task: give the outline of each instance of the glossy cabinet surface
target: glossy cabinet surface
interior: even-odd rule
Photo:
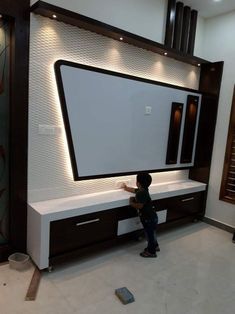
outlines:
[[[153,202],[158,210],[167,210],[167,217],[166,222],[170,222],[174,220],[178,220],[185,217],[194,216],[201,213],[202,208],[203,194],[204,193],[201,192],[197,193],[193,193],[174,197],[165,199],[161,199]]]
[[[129,206],[125,206],[117,208],[92,213],[50,222],[50,251],[49,258],[52,260],[61,255],[71,255],[71,252],[76,251],[81,251],[85,248],[94,247],[106,242],[116,241],[122,239],[124,237],[128,238],[134,232],[142,229],[142,225],[138,216],[137,211]],[[167,224],[176,221],[186,218],[192,219],[198,217],[202,211],[202,204],[204,197],[204,192],[197,192],[188,194],[156,200],[153,200],[153,204],[159,214],[161,226],[163,225],[167,227]]]
[[[116,210],[108,210],[95,213],[83,215],[51,222],[50,227],[50,256],[53,256],[86,246],[115,237],[117,233],[117,227]]]

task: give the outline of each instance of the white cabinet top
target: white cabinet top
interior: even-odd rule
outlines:
[[[132,194],[121,189],[99,193],[95,193],[79,196],[74,196],[63,198],[44,201],[31,203],[28,205],[31,207],[40,215],[45,216],[51,220],[56,220],[71,217],[77,215],[81,215],[113,208],[125,206],[129,205],[129,198]],[[175,181],[162,184],[152,184],[149,190],[152,198],[154,200],[202,191],[206,189],[206,184],[200,182],[189,180],[182,180],[178,181]]]

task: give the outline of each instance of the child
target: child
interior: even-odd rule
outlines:
[[[152,204],[148,189],[152,181],[152,177],[147,173],[138,173],[136,180],[137,189],[130,187],[123,183],[124,190],[128,192],[135,193],[135,197],[130,197],[130,205],[137,210],[145,232],[147,238],[148,244],[147,248],[145,248],[143,252],[140,253],[140,256],[145,257],[156,257],[156,251],[160,251],[158,243],[156,237],[155,230],[158,222],[158,218],[157,214],[154,209]]]

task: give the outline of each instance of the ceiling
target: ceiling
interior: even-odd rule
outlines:
[[[235,0],[182,0],[183,4],[190,6],[192,10],[193,9],[197,10],[199,15],[205,18],[209,18],[226,13],[231,12],[229,11],[235,10]]]

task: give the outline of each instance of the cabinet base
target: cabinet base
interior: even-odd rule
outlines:
[[[138,230],[130,233],[119,236],[115,238],[91,245],[87,247],[82,248],[64,253],[57,256],[51,256],[49,259],[49,268],[52,269],[55,265],[59,265],[70,262],[73,262],[80,258],[91,257],[97,254],[101,251],[110,249],[114,247],[117,247],[131,241],[142,241],[145,237],[143,229],[142,230]],[[188,223],[192,223],[198,216],[195,215],[185,218],[170,222],[165,223],[158,226],[158,232],[160,232],[170,228],[178,227],[179,225],[183,225]]]

